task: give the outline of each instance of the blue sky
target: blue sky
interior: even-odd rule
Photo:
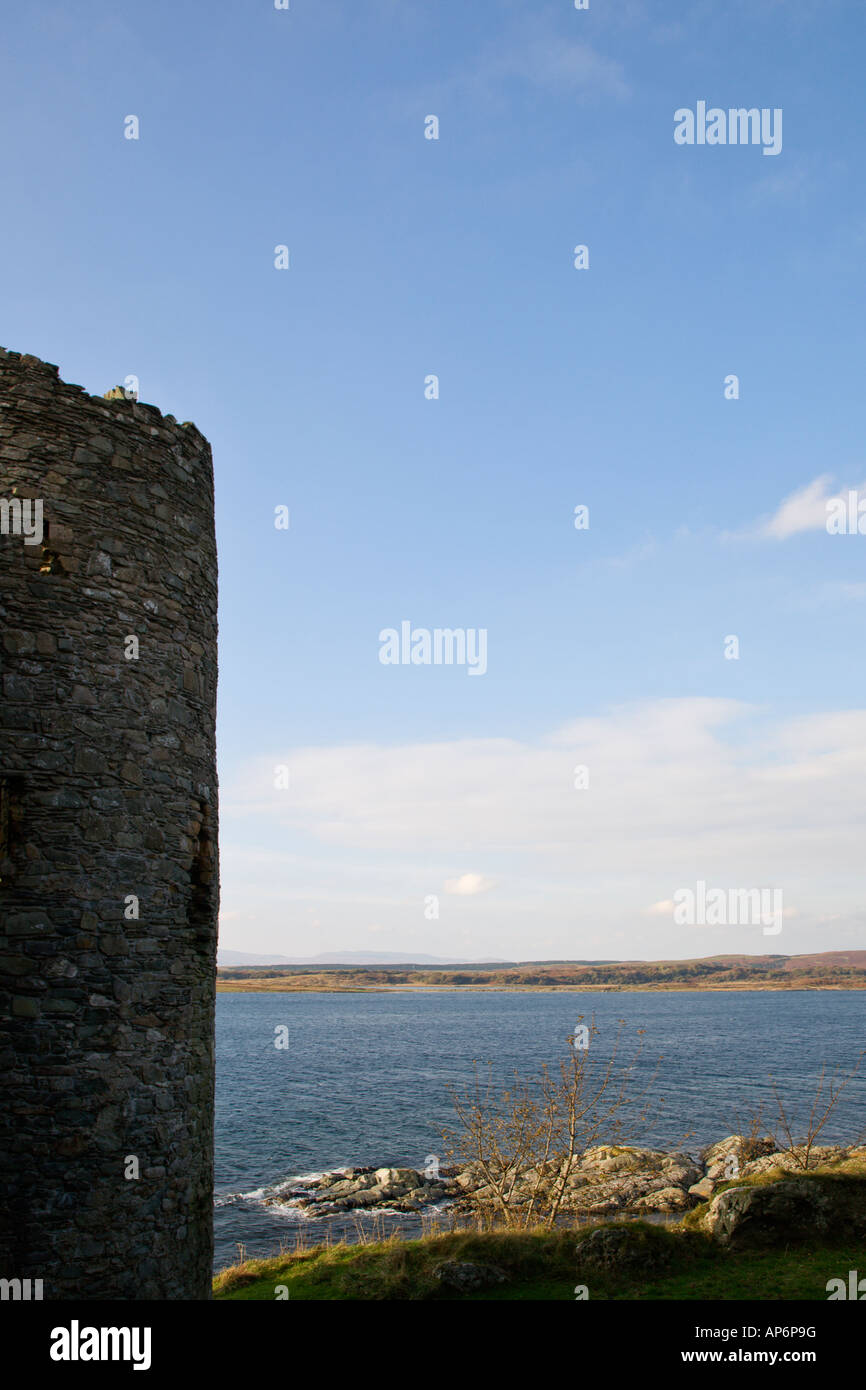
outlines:
[[[588,12],[567,3],[290,2],[73,3],[10,13],[0,63],[3,116],[3,345],[57,362],[64,378],[99,393],[134,373],[143,399],[198,425],[214,445],[221,575],[220,751],[224,946],[289,954],[368,949],[462,957],[656,957],[862,947],[865,537],[826,534],[825,498],[864,485],[864,8],[853,0],[731,0],[727,4],[591,0]],[[783,932],[767,939],[759,926],[676,926],[666,904],[701,879],[723,888],[781,887],[787,908]],[[707,105],[783,109],[782,153],[751,146],[677,146],[674,111]],[[381,665],[378,633],[401,624],[487,630],[488,668]],[[589,269],[573,268],[574,245],[589,246]],[[576,505],[590,507],[590,529],[574,530]],[[140,139],[123,138],[127,115],[139,116]],[[277,505],[290,507],[290,529],[274,529]],[[289,246],[290,270],[274,268],[276,246]],[[739,637],[739,660],[724,659],[725,637]],[[427,115],[439,117],[439,140],[423,138]],[[289,767],[288,789],[273,787],[275,765]],[[740,377],[740,399],[723,395],[729,373]],[[573,787],[574,766],[589,767],[589,787]],[[439,399],[424,398],[428,374],[439,376]]]

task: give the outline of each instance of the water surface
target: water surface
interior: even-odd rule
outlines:
[[[644,1052],[636,1074],[647,1078],[662,1055],[654,1092],[665,1100],[660,1116],[641,1142],[669,1147],[684,1145],[691,1152],[731,1132],[750,1106],[773,1101],[767,1074],[774,1074],[786,1105],[799,1116],[811,1103],[821,1062],[852,1068],[863,1041],[866,1000],[860,991],[616,993],[406,992],[360,994],[304,993],[220,993],[217,999],[216,1268],[235,1261],[240,1242],[249,1255],[267,1255],[294,1244],[301,1230],[322,1238],[326,1222],[261,1205],[267,1190],[287,1180],[342,1166],[372,1164],[423,1167],[428,1154],[442,1154],[441,1130],[454,1119],[447,1085],[460,1087],[472,1079],[472,1061],[490,1062],[505,1081],[516,1067],[523,1075],[537,1071],[542,1062],[557,1063],[580,1016],[597,1018],[599,1053],[613,1042],[619,1018],[626,1020],[622,1057],[632,1056],[637,1028],[645,1029]],[[866,1128],[866,1084],[859,1077],[821,1138],[849,1141]],[[328,1221],[334,1236],[357,1236],[357,1217]],[[389,1223],[414,1233],[419,1223],[412,1217]],[[288,1029],[288,1048],[280,1051],[274,1044],[283,1025]]]

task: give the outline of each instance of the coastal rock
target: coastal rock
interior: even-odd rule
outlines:
[[[866,1233],[866,1198],[861,1180],[839,1177],[825,1181],[804,1176],[753,1186],[730,1187],[714,1198],[701,1222],[702,1227],[722,1244],[737,1248],[765,1248],[787,1243],[837,1235],[856,1237]]]
[[[589,1185],[570,1194],[563,1200],[563,1208],[577,1214],[581,1213],[602,1215],[615,1213],[628,1204],[629,1199],[635,1200],[643,1190],[631,1183],[627,1188],[622,1182],[614,1180],[610,1182]]]
[[[662,1151],[660,1155],[661,1165],[663,1169],[676,1165],[688,1169],[700,1169],[700,1164],[697,1164],[691,1155],[679,1151],[669,1152]]]
[[[633,1172],[646,1167],[652,1151],[612,1146],[599,1146],[587,1151],[577,1168],[583,1173],[591,1171],[606,1175],[611,1174]]]
[[[795,1173],[804,1171],[805,1151],[802,1147],[793,1151],[785,1152],[775,1151],[747,1163],[742,1167],[740,1176],[747,1177],[759,1176],[776,1168]],[[845,1157],[849,1151],[838,1146],[817,1146],[812,1148],[809,1157],[809,1170]]]
[[[361,1177],[336,1183],[325,1187],[324,1200],[333,1200],[359,1194],[363,1191],[377,1187],[376,1179],[372,1173]]]
[[[591,1182],[566,1192],[562,1205],[563,1212],[590,1215],[607,1215],[619,1212],[652,1210],[673,1212],[686,1209],[692,1204],[683,1185],[672,1181],[668,1174],[650,1170],[607,1179],[603,1182]]]
[[[435,1203],[439,1202],[451,1195],[452,1189],[447,1185],[438,1185],[434,1183],[422,1189],[418,1190],[427,1201]]]
[[[319,1218],[357,1209],[388,1208],[411,1212],[455,1195],[460,1191],[450,1179],[440,1177],[428,1180],[417,1169],[384,1167],[351,1169],[325,1174],[313,1180],[303,1190],[289,1184],[264,1200],[266,1205],[283,1204],[299,1207]]]
[[[689,1194],[701,1201],[705,1201],[712,1197],[716,1184],[714,1180],[707,1176],[689,1187]]]
[[[679,1152],[669,1153],[664,1151],[635,1148],[617,1148],[610,1146],[603,1146],[589,1151],[573,1170],[571,1181],[576,1180],[582,1182],[602,1180],[619,1175],[645,1178],[655,1175],[663,1177],[668,1186],[687,1186],[703,1177],[702,1169],[689,1155]]]
[[[758,1177],[776,1168],[796,1176],[803,1171],[796,1154],[779,1153],[771,1140],[731,1135],[704,1150],[702,1165],[685,1153],[615,1145],[597,1146],[569,1165],[561,1158],[523,1170],[512,1187],[511,1204],[519,1209],[540,1198],[565,1176],[566,1182],[560,1205],[562,1216],[597,1217],[655,1212],[672,1215],[713,1198],[719,1186],[733,1179]],[[288,1183],[266,1202],[296,1205],[317,1218],[354,1210],[386,1209],[416,1213],[437,1203],[452,1202],[457,1212],[467,1212],[480,1204],[499,1205],[495,1193],[478,1161],[442,1170],[433,1178],[414,1168],[389,1166],[350,1168],[312,1180],[301,1189]],[[826,1146],[813,1148],[809,1167],[839,1163],[846,1157],[866,1158],[866,1150]],[[730,1156],[737,1156],[737,1174],[731,1172]],[[745,1161],[745,1154],[754,1154],[756,1145],[760,1155]]]
[[[417,1187],[423,1180],[421,1175],[417,1170],[406,1168],[399,1168],[383,1167],[375,1170],[375,1177],[378,1184],[390,1187],[401,1184],[407,1191]]]
[[[456,1175],[455,1180],[456,1184],[461,1188],[466,1189],[473,1189],[478,1186],[482,1176],[480,1165],[476,1164],[470,1164]]]
[[[719,1165],[722,1171],[725,1167],[725,1160],[732,1154],[736,1156],[739,1164],[743,1165],[764,1155],[774,1152],[776,1145],[769,1137],[758,1138],[739,1134],[733,1134],[709,1146],[703,1150],[701,1157],[704,1167],[708,1174],[714,1166]]]
[[[731,1156],[730,1155],[723,1160],[721,1159],[707,1167],[704,1180],[708,1180],[715,1184],[719,1182],[731,1180],[738,1174],[739,1170],[731,1167],[729,1160]]]
[[[374,1187],[357,1192],[341,1199],[347,1209],[363,1208],[376,1205],[382,1200],[383,1194],[380,1189]]]
[[[687,1189],[693,1183],[701,1180],[702,1175],[701,1168],[692,1161],[687,1158],[681,1160],[681,1156],[677,1156],[677,1162],[662,1164],[662,1174],[669,1185],[681,1187]]]
[[[432,1200],[436,1200],[433,1189],[421,1185],[408,1191],[403,1198],[403,1202],[413,1202],[417,1204]]]
[[[636,1211],[676,1212],[688,1209],[691,1205],[688,1194],[680,1187],[665,1187],[651,1192],[636,1200],[633,1205]]]

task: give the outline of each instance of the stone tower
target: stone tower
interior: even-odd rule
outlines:
[[[217,578],[211,450],[198,429],[115,391],[103,399],[58,379],[58,368],[31,356],[0,350],[0,1091],[0,1278],[42,1280],[43,1299],[203,1299],[209,1296],[212,1258],[213,1028],[218,891],[215,745]]]

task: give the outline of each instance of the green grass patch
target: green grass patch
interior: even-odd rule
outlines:
[[[222,1272],[213,1283],[216,1300],[275,1301],[277,1285],[284,1285],[290,1301],[381,1301],[386,1300],[533,1301],[575,1300],[575,1285],[587,1285],[590,1301],[660,1300],[677,1301],[730,1300],[827,1300],[826,1282],[858,1268],[866,1274],[866,1248],[851,1242],[812,1248],[796,1247],[758,1252],[727,1252],[700,1233],[637,1223],[618,1226],[637,1255],[629,1269],[607,1270],[582,1258],[581,1246],[591,1231],[446,1233],[407,1242],[396,1238],[364,1245],[335,1245],[265,1260],[250,1260]],[[508,1282],[463,1295],[442,1288],[435,1276],[436,1267],[448,1259],[499,1267]]]
[[[825,1301],[827,1281],[857,1269],[866,1276],[866,1243],[837,1238],[823,1243],[794,1242],[769,1250],[732,1250],[721,1246],[699,1228],[709,1203],[702,1203],[675,1225],[665,1226],[636,1221],[570,1229],[439,1233],[409,1241],[395,1236],[378,1242],[321,1246],[268,1259],[246,1260],[220,1273],[214,1281],[214,1299],[236,1301],[275,1301],[279,1285],[290,1301],[384,1301],[388,1300],[555,1301],[575,1298],[575,1285],[587,1285],[590,1300],[615,1301],[794,1300]],[[777,1169],[718,1185],[714,1196],[728,1188],[766,1185],[795,1177],[826,1185],[866,1179],[866,1157],[862,1154],[809,1171]],[[447,1260],[494,1266],[504,1273],[506,1282],[462,1295],[441,1286],[435,1270]],[[596,1243],[583,1247],[597,1230],[614,1231],[623,1245],[613,1269],[591,1257]]]

